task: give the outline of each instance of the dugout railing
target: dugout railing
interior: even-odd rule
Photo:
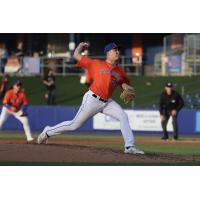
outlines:
[[[7,59],[7,63],[3,65],[0,58],[0,62],[1,74],[6,73],[18,76],[19,75],[27,76],[36,75],[44,75],[46,69],[50,68],[54,69],[55,75],[67,76],[72,75],[80,75],[84,73],[84,70],[80,68],[75,67],[75,62],[74,60],[67,57],[26,57],[28,56],[20,58],[11,57]],[[142,58],[136,57],[121,56],[120,62],[119,63],[125,70],[128,75],[135,75],[137,76],[141,75],[142,71]],[[104,60],[106,58],[102,56],[91,56],[90,57]]]
[[[61,75],[65,76],[72,75],[80,75],[84,73],[84,70],[80,68],[75,67],[75,61],[73,60],[70,61],[70,59],[61,57],[62,58],[58,58],[54,57],[54,58],[41,57],[41,65],[40,63],[41,69],[41,74],[44,74],[46,69],[50,67],[54,69],[55,69],[56,76],[57,75]],[[141,67],[142,63],[138,61],[140,60],[137,57],[136,59],[132,57],[122,56],[119,63],[125,70],[127,74],[132,75],[141,75]],[[103,60],[106,58],[102,56],[91,56],[91,58],[95,58]]]

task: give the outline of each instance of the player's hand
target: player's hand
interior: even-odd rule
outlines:
[[[74,52],[74,55],[73,56],[76,61],[81,61],[79,60],[83,57],[82,56],[81,54],[83,50],[88,48],[89,46],[89,44],[85,42],[81,42],[77,47]]]
[[[85,42],[81,42],[78,46],[80,48],[85,49],[89,47],[89,44]]]
[[[162,121],[163,121],[167,118],[163,115],[160,115],[161,122]]]
[[[177,115],[177,111],[176,110],[172,110],[171,113],[172,116],[176,116]]]
[[[129,90],[134,91],[134,88],[131,86],[125,83],[123,83],[122,86],[123,90]]]
[[[12,112],[17,112],[17,109],[15,107],[11,107],[10,110]]]

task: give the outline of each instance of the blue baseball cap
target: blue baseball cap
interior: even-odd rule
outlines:
[[[104,54],[105,54],[112,49],[118,49],[121,47],[119,46],[114,43],[110,43],[108,44],[104,47]]]
[[[13,87],[14,85],[21,86],[22,84],[22,82],[20,80],[16,80],[15,82],[14,80]]]

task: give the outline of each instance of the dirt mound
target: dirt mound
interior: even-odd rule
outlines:
[[[7,165],[12,165],[12,163],[18,165],[45,165],[49,163],[51,165],[200,165],[200,156],[182,155],[169,154],[155,153],[148,153],[148,152],[144,155],[128,155],[123,153],[123,151],[106,148],[101,148],[89,147],[78,145],[60,144],[52,143],[47,145],[27,144],[20,140],[16,141],[11,141],[1,140],[0,145],[0,165],[7,163]]]

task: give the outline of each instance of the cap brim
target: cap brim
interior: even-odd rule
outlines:
[[[116,46],[110,49],[105,51],[104,49],[104,54],[105,54],[110,51],[110,50],[115,49],[121,50],[122,48],[122,46],[120,45],[118,46]]]
[[[112,49],[116,49],[121,50],[122,48],[122,46],[117,46]]]
[[[22,83],[21,82],[17,82],[13,84],[13,86],[17,85],[18,86],[22,86]]]
[[[20,87],[23,85],[19,84],[14,84],[14,86],[19,86],[17,87],[21,86]]]

